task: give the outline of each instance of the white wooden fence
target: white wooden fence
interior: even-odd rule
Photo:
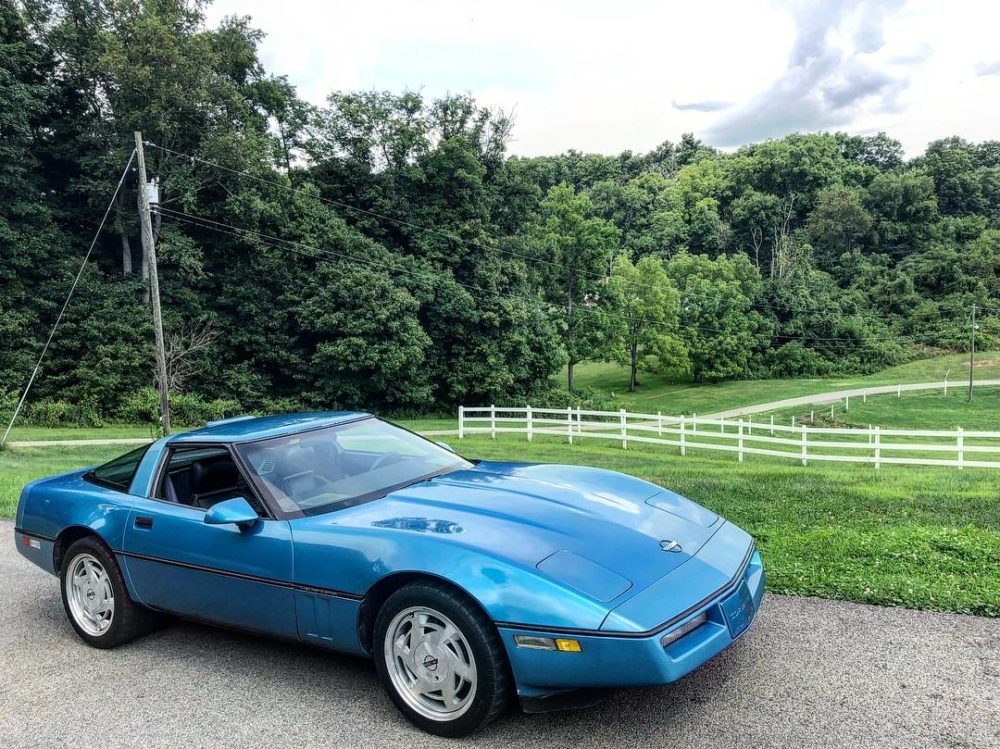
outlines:
[[[620,442],[622,449],[628,449],[629,443],[647,443],[676,447],[682,457],[690,450],[711,450],[735,453],[741,463],[746,455],[759,455],[797,460],[806,465],[811,461],[830,461],[873,464],[877,468],[884,464],[949,466],[954,467],[1000,468],[1000,431],[887,429],[877,426],[865,428],[836,428],[775,424],[772,419],[755,421],[752,417],[725,419],[614,411],[489,406],[485,407],[459,407],[458,438],[473,433],[487,433],[494,438],[501,433],[523,433],[530,442],[535,435],[561,436],[571,443],[576,439],[600,439]]]

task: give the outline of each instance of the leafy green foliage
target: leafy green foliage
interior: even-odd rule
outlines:
[[[688,368],[687,351],[677,330],[679,293],[671,282],[661,261],[657,257],[647,255],[634,264],[625,254],[616,258],[612,272],[603,292],[609,358],[630,368],[629,391],[634,392],[638,383],[637,372],[641,370],[683,374]]]
[[[706,256],[683,252],[672,258],[667,265],[667,274],[680,291],[680,334],[687,351],[695,381],[731,379],[750,372],[752,356],[764,323],[760,315],[750,308],[760,285],[759,274],[745,255],[722,256],[713,260]]]
[[[563,183],[551,188],[541,206],[541,217],[533,243],[545,263],[542,275],[542,285],[550,302],[561,307],[559,315],[568,363],[568,390],[573,390],[573,369],[576,363],[591,357],[600,344],[600,327],[586,308],[581,312],[580,307],[586,303],[591,304],[598,288],[598,282],[608,265],[619,235],[617,228],[609,222],[593,215],[593,206],[588,196],[576,193],[569,184]]]
[[[722,154],[687,133],[646,153],[587,154],[576,151],[536,158],[508,158],[512,117],[461,95],[429,100],[417,92],[332,92],[322,108],[304,102],[287,80],[265,71],[257,48],[263,35],[242,17],[206,28],[203,3],[180,0],[0,0],[0,406],[9,414],[26,383],[132,147],[132,130],[145,134],[148,169],[161,182],[161,213],[154,218],[166,334],[184,367],[173,393],[252,409],[351,407],[405,412],[450,410],[458,402],[501,402],[547,392],[550,376],[566,364],[569,389],[577,363],[610,358],[629,363],[634,385],[641,368],[689,372],[698,380],[866,372],[904,361],[926,347],[965,350],[972,304],[979,309],[981,345],[990,346],[1000,333],[1000,143],[943,139],[909,162],[891,136],[801,133]],[[129,173],[34,387],[32,401],[75,404],[64,420],[112,419],[154,382],[145,264],[139,251],[135,176]],[[184,331],[209,331],[196,346]],[[665,304],[643,295],[660,288]]]

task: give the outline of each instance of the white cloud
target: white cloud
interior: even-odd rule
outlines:
[[[512,0],[501,4],[463,0],[336,2],[313,0],[218,0],[208,11],[211,24],[230,14],[249,15],[266,34],[261,56],[269,71],[287,75],[305,98],[320,104],[333,89],[421,89],[428,95],[469,91],[484,103],[516,111],[514,153],[533,155],[574,149],[612,153],[627,149],[642,151],[688,131],[724,146],[798,130],[843,129],[852,132],[883,130],[902,140],[910,154],[920,153],[928,140],[955,133],[974,140],[997,137],[995,126],[1000,109],[1000,75],[976,75],[996,59],[992,30],[1000,16],[1000,7],[969,0],[940,3],[929,0],[768,1],[669,3],[653,0],[621,0],[617,2]]]

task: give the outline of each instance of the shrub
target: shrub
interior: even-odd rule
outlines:
[[[134,424],[159,423],[159,394],[154,388],[146,387],[129,394],[124,398],[115,416],[120,422]]]
[[[192,394],[179,394],[171,397],[171,420],[178,425],[196,426],[209,421],[222,419],[241,414],[243,410],[241,404],[235,400],[215,399],[209,401],[203,400],[200,396]]]
[[[96,408],[89,404],[75,404],[54,400],[41,400],[34,403],[28,404],[22,412],[23,416],[23,424],[48,427],[65,426],[92,427],[100,427],[104,425],[104,420]]]
[[[578,388],[572,392],[556,387],[553,387],[530,394],[522,402],[511,402],[502,405],[517,406],[528,404],[534,407],[543,408],[565,408],[570,407],[588,410],[615,411],[625,407],[624,402],[600,390],[587,387]]]

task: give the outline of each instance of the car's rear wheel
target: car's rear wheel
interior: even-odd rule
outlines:
[[[138,605],[130,599],[121,573],[115,560],[105,545],[92,536],[75,541],[64,554],[60,574],[63,604],[71,624],[79,636],[90,645],[101,648],[111,648],[128,641],[150,630],[155,625],[157,617],[154,613]]]
[[[502,644],[492,623],[473,602],[457,591],[436,582],[417,582],[401,588],[384,603],[375,622],[375,666],[394,703],[411,722],[428,732],[447,737],[459,737],[474,732],[497,717],[507,706],[510,693],[510,677]]]

